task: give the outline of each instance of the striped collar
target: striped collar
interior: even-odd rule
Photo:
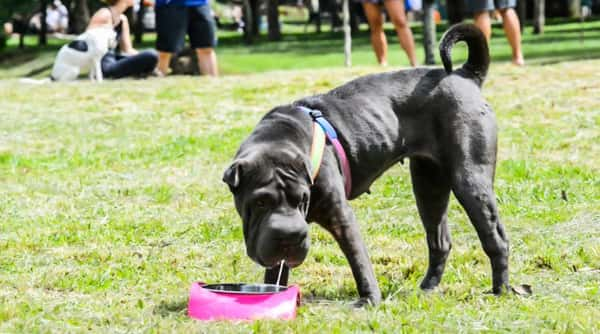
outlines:
[[[310,157],[311,163],[311,179],[313,183],[318,175],[322,160],[327,139],[334,148],[342,170],[342,176],[344,180],[345,193],[347,198],[350,196],[352,183],[350,165],[344,150],[339,140],[336,132],[332,125],[327,121],[319,110],[312,109],[302,106],[297,107],[313,119],[313,132]]]

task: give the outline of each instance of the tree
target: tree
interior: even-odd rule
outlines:
[[[534,0],[534,14],[533,33],[536,34],[543,34],[544,27],[545,23],[545,0]]]
[[[423,40],[425,52],[425,64],[430,65],[435,64],[435,57],[434,52],[436,41],[436,31],[434,19],[433,17],[434,13],[434,0],[424,0],[422,4],[423,6]]]
[[[34,8],[39,5],[38,1],[30,0],[1,0],[0,11],[0,22],[4,22],[12,17],[13,15],[18,14],[25,16],[29,16],[30,12],[37,8]]]
[[[276,41],[281,39],[281,33],[279,21],[279,12],[278,10],[279,0],[267,0],[267,6],[268,28],[268,39],[271,41]]]
[[[70,13],[70,21],[69,28],[70,32],[76,34],[80,34],[84,32],[89,22],[90,18],[90,12],[87,0],[72,0],[72,9]]]
[[[144,30],[143,19],[146,11],[146,7],[144,4],[144,0],[140,1],[140,6],[137,15],[135,23],[134,39],[135,43],[141,43],[143,40],[143,36]]]
[[[24,37],[28,29],[28,23],[33,13],[37,10],[39,10],[39,1],[33,0],[2,0],[2,4],[0,7],[0,23],[4,23],[6,21],[11,20],[13,25],[13,31],[19,34],[19,48],[24,48]]]
[[[40,14],[40,27],[38,43],[40,46],[47,45],[47,32],[48,32],[46,19],[48,0],[41,0]]]
[[[446,7],[448,18],[448,20],[450,24],[455,24],[463,21],[464,15],[464,0],[446,0]]]
[[[523,27],[527,17],[527,10],[526,1],[524,0],[518,0],[516,10],[520,25],[520,30],[523,31]]]
[[[247,43],[252,43],[254,39],[259,33],[259,21],[260,17],[259,8],[260,4],[259,0],[243,0],[243,6],[244,28],[244,38]]]
[[[351,38],[350,19],[350,15],[349,0],[343,0],[342,8],[343,14],[343,21],[344,39],[345,67],[350,67],[352,62],[351,57]]]
[[[568,1],[569,13],[571,17],[580,17],[581,15],[581,0],[570,0]]]

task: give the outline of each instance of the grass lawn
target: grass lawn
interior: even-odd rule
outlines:
[[[296,321],[262,321],[251,323],[203,323],[187,319],[185,307],[191,282],[258,282],[264,272],[245,255],[241,223],[221,176],[240,144],[263,114],[272,107],[303,96],[323,92],[360,75],[382,70],[376,67],[305,69],[225,76],[217,79],[188,77],[104,82],[100,85],[86,82],[29,86],[12,79],[0,80],[0,319],[0,332],[260,332],[334,333],[357,332],[600,332],[600,60],[561,61],[558,53],[520,69],[503,62],[494,63],[483,90],[497,114],[499,126],[499,159],[496,182],[500,213],[511,242],[510,272],[513,284],[532,284],[534,294],[530,297],[505,296],[498,298],[485,293],[491,288],[491,271],[473,228],[454,198],[449,213],[454,244],[442,284],[435,293],[422,293],[417,287],[427,265],[426,239],[415,207],[407,166],[396,165],[373,185],[372,192],[353,202],[385,301],[379,307],[355,310],[348,305],[357,298],[349,265],[331,237],[315,225],[311,230],[312,245],[307,261],[291,273],[290,282],[301,285],[303,300]],[[7,77],[18,75],[14,67],[0,70]]]
[[[344,63],[343,46],[343,34],[326,31],[320,34],[313,33],[314,27],[310,26],[306,35],[302,24],[284,24],[283,29],[283,40],[279,42],[267,42],[264,34],[251,47],[244,44],[239,34],[234,32],[220,31],[219,42],[217,52],[220,69],[223,74],[245,74],[277,70],[326,68],[342,68]],[[549,20],[544,35],[532,35],[530,27],[526,28],[523,38],[523,50],[528,64],[544,64],[568,60],[600,58],[600,18],[596,17],[588,22],[557,20]],[[24,51],[16,49],[17,38],[9,39],[9,47],[4,52],[0,51],[0,79],[22,76],[48,76],[57,50],[65,41],[50,39],[49,46],[41,49],[31,46]],[[373,66],[376,62],[370,43],[366,24],[361,24],[362,30],[352,37],[352,61],[355,66]],[[491,42],[491,52],[494,61],[506,62],[511,60],[511,52],[500,24],[495,24],[493,30],[493,38]],[[408,66],[408,60],[398,43],[392,26],[388,23],[386,30],[389,47],[389,65],[394,66]],[[424,60],[421,26],[417,24],[413,26],[418,59]],[[154,47],[155,36],[150,33],[145,36],[145,42],[137,47],[141,49]],[[37,45],[37,36],[27,36],[26,45]],[[438,25],[438,39],[446,29],[446,25]],[[464,59],[464,52],[456,54],[456,60]],[[439,58],[436,50],[436,58],[439,63]]]

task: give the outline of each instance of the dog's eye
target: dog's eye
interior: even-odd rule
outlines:
[[[264,195],[262,196],[261,196],[254,201],[254,207],[258,209],[265,209],[271,207],[272,207],[273,200],[270,196],[266,196]]]

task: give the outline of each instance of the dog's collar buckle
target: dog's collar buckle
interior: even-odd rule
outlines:
[[[318,110],[311,109],[305,108],[309,110],[305,111],[313,120],[314,121],[315,121],[319,118],[321,118],[323,117],[322,112]],[[301,107],[301,109],[304,108],[306,107]]]

